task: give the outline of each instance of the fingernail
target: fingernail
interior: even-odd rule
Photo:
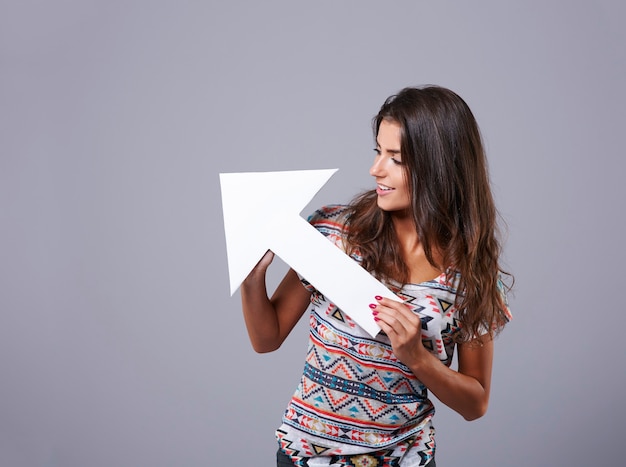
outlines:
[[[373,311],[372,313],[375,317],[378,313],[378,311]]]
[[[369,306],[371,309],[375,309],[377,305],[375,304],[369,304]]]
[[[380,321],[380,318],[376,317],[374,317],[375,322],[376,321]]]
[[[378,300],[382,300],[383,297],[378,295],[374,297],[376,298],[374,299]]]

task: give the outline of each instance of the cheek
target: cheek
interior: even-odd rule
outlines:
[[[406,203],[410,204],[412,199],[412,191],[406,178],[403,179],[402,189],[402,193]]]
[[[401,184],[402,188],[407,194],[411,192],[410,187],[409,181],[405,172],[403,171],[401,175]]]

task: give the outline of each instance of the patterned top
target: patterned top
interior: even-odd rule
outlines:
[[[434,430],[431,423],[435,408],[428,398],[427,389],[393,353],[390,341],[382,332],[373,338],[304,279],[305,286],[311,291],[309,344],[302,378],[285,412],[282,422],[276,433],[280,448],[299,466],[345,465],[354,466],[396,466],[402,459],[402,466],[423,466],[433,458],[435,449]],[[421,316],[423,345],[449,367],[453,357],[455,333],[459,331],[458,313],[454,305],[459,275],[454,276],[452,282],[447,282],[444,273],[435,279],[419,284],[408,284],[401,288],[396,284],[388,284],[391,290],[413,307],[413,311]],[[332,205],[316,211],[309,219],[310,223],[339,247],[343,248],[344,228],[341,217],[346,211],[346,206]],[[352,257],[359,263],[361,258],[356,254]]]

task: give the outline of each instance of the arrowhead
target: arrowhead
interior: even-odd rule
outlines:
[[[334,173],[337,169],[244,173],[220,173],[220,180],[229,272],[231,295],[235,292],[269,247],[275,229],[280,228],[280,218],[298,216],[302,210]]]

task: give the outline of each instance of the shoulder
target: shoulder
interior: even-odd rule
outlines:
[[[346,221],[349,209],[347,205],[334,204],[324,206],[318,209],[312,214],[307,219],[309,223],[326,236],[333,235],[341,236],[345,233],[346,227]]]

